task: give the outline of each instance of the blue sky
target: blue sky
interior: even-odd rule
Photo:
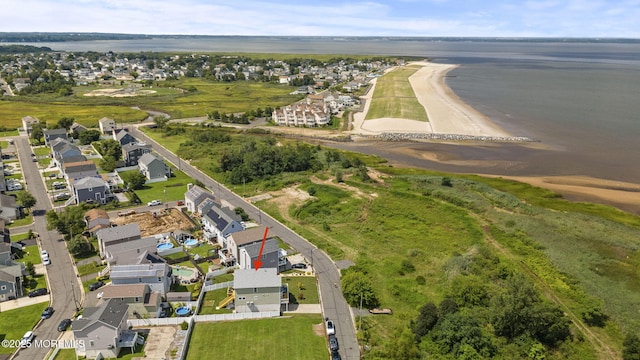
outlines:
[[[0,32],[104,32],[160,34],[345,36],[488,36],[511,37],[615,37],[640,38],[640,0],[541,0],[537,1],[497,0],[432,0],[360,1],[331,0],[319,1],[289,0],[262,1],[242,0],[231,1],[206,0],[1,0]]]

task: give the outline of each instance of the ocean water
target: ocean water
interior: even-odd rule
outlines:
[[[514,135],[533,137],[554,150],[544,151],[528,151],[511,146],[488,152],[464,150],[460,156],[478,160],[497,158],[520,160],[527,165],[505,170],[505,174],[526,175],[582,175],[634,182],[640,182],[640,61],[640,41],[533,41],[529,40],[497,41],[482,39],[458,39],[454,41],[444,39],[263,37],[213,37],[208,38],[124,40],[120,41],[93,41],[32,44],[50,47],[55,50],[135,52],[144,51],[224,52],[407,55],[432,58],[434,62],[461,64],[447,79],[447,83],[457,95]]]

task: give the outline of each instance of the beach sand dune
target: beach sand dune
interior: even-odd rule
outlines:
[[[427,62],[415,62],[410,65],[418,65],[422,67],[408,78],[419,103],[423,105],[428,115],[429,123],[408,119],[388,118],[365,120],[375,89],[376,80],[372,80],[372,88],[362,99],[366,102],[363,111],[354,115],[354,134],[378,134],[384,132],[429,133],[451,134],[481,136],[509,137],[511,135],[496,125],[487,117],[460,100],[448,87],[445,83],[445,74],[458,66],[456,65],[431,63]]]

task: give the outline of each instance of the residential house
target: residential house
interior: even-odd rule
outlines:
[[[157,255],[157,248],[158,240],[154,235],[137,239],[133,239],[122,242],[111,242],[104,245],[104,257],[110,266],[118,264],[120,265],[137,264],[146,259],[149,254],[153,255]],[[160,262],[164,262],[160,257]]]
[[[105,204],[111,196],[108,184],[101,178],[89,177],[85,177],[80,179],[73,181],[72,186],[73,194],[78,204],[82,202],[93,202],[101,204]]]
[[[151,145],[140,143],[129,143],[122,146],[123,160],[126,166],[137,166],[139,160],[144,154],[151,153]]]
[[[12,221],[22,217],[22,207],[17,204],[15,197],[3,194],[0,194],[0,219],[8,223],[12,222]]]
[[[59,138],[67,140],[68,139],[67,134],[67,130],[64,128],[57,128],[59,129],[55,129],[45,130],[43,132],[44,139],[45,141],[45,145],[49,146],[52,141]]]
[[[113,285],[138,284],[148,284],[151,290],[159,293],[164,296],[168,292],[173,281],[172,270],[170,266],[166,263],[157,263],[149,262],[149,263],[122,265],[114,265],[110,267],[110,278]]]
[[[253,268],[255,260],[259,258],[262,263],[262,267],[267,268],[274,268],[278,270],[280,254],[277,243],[274,245],[275,240],[271,238],[266,238],[262,256],[258,257],[260,247],[267,229],[264,225],[256,227],[237,232],[231,233],[227,238],[227,245],[226,249],[220,251],[221,261],[227,264],[235,262],[243,269]],[[258,243],[259,246],[255,252],[256,247],[250,246]]]
[[[95,234],[98,230],[111,227],[110,219],[108,214],[105,210],[96,208],[86,211],[84,217],[85,222],[89,233]]]
[[[100,130],[102,134],[109,135],[113,134],[113,133],[116,128],[116,124],[115,120],[110,118],[105,117],[98,120]]]
[[[23,264],[12,261],[12,247],[10,243],[0,242],[0,302],[17,298],[23,296],[22,283],[23,275],[26,275],[25,268]]]
[[[142,238],[139,226],[137,223],[132,223],[124,225],[102,229],[97,231],[95,235],[96,235],[98,242],[98,250],[101,257],[104,258],[106,253],[106,247],[111,244],[127,242],[133,240]]]
[[[31,116],[26,116],[22,118],[22,121],[23,129],[28,133],[26,134],[31,135],[31,131],[34,125],[39,124],[40,124],[40,120],[36,118]]]
[[[76,345],[76,351],[78,355],[84,356],[88,359],[105,358],[117,358],[122,348],[134,348],[138,338],[137,332],[129,330],[127,322],[129,305],[126,301],[119,299],[109,299],[98,307],[89,307],[84,309],[82,318],[74,321],[73,326],[73,334]]]
[[[226,239],[228,235],[245,229],[240,216],[236,214],[233,210],[227,207],[222,207],[220,204],[213,202],[201,219],[204,236],[209,240],[216,240],[221,247],[226,247]]]
[[[73,133],[79,134],[78,135],[88,130],[87,129],[85,126],[75,122],[71,125],[70,130]]]
[[[107,301],[110,299],[118,299],[128,304],[128,309],[129,317],[133,316],[138,317],[156,317],[161,307],[162,295],[158,292],[152,292],[148,284],[139,284],[117,285],[110,284],[100,289],[103,301]]]
[[[235,310],[238,313],[257,312],[280,311],[283,289],[281,279],[275,268],[261,268],[257,270],[249,269],[239,269],[234,272]]]
[[[141,173],[143,173],[148,180],[148,182],[165,181],[171,176],[170,169],[163,161],[151,153],[146,154],[142,155],[138,162],[139,169]]]
[[[10,234],[10,230],[7,228],[4,220],[0,219],[0,243],[4,242],[7,243],[11,243]]]
[[[54,163],[61,167],[66,162],[78,162],[87,160],[78,147],[72,144],[67,140],[59,138],[51,141],[51,146],[53,158]]]
[[[187,184],[187,191],[185,194],[185,205],[188,211],[192,213],[197,213],[197,208],[204,200],[208,199],[215,200],[215,196],[213,194],[199,186],[189,183],[191,184]]]
[[[62,171],[67,181],[71,183],[76,180],[88,177],[100,178],[97,168],[94,162],[89,160],[73,162],[64,162],[62,165]]]
[[[136,138],[131,135],[127,130],[121,129],[123,130],[118,131],[114,131],[114,136],[113,134],[114,140],[115,140],[119,142],[121,146],[137,142]]]

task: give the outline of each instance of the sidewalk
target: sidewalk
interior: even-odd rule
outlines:
[[[288,313],[311,314],[320,314],[322,313],[322,309],[320,304],[289,304],[289,310],[283,312]],[[286,307],[283,308],[286,309]]]

